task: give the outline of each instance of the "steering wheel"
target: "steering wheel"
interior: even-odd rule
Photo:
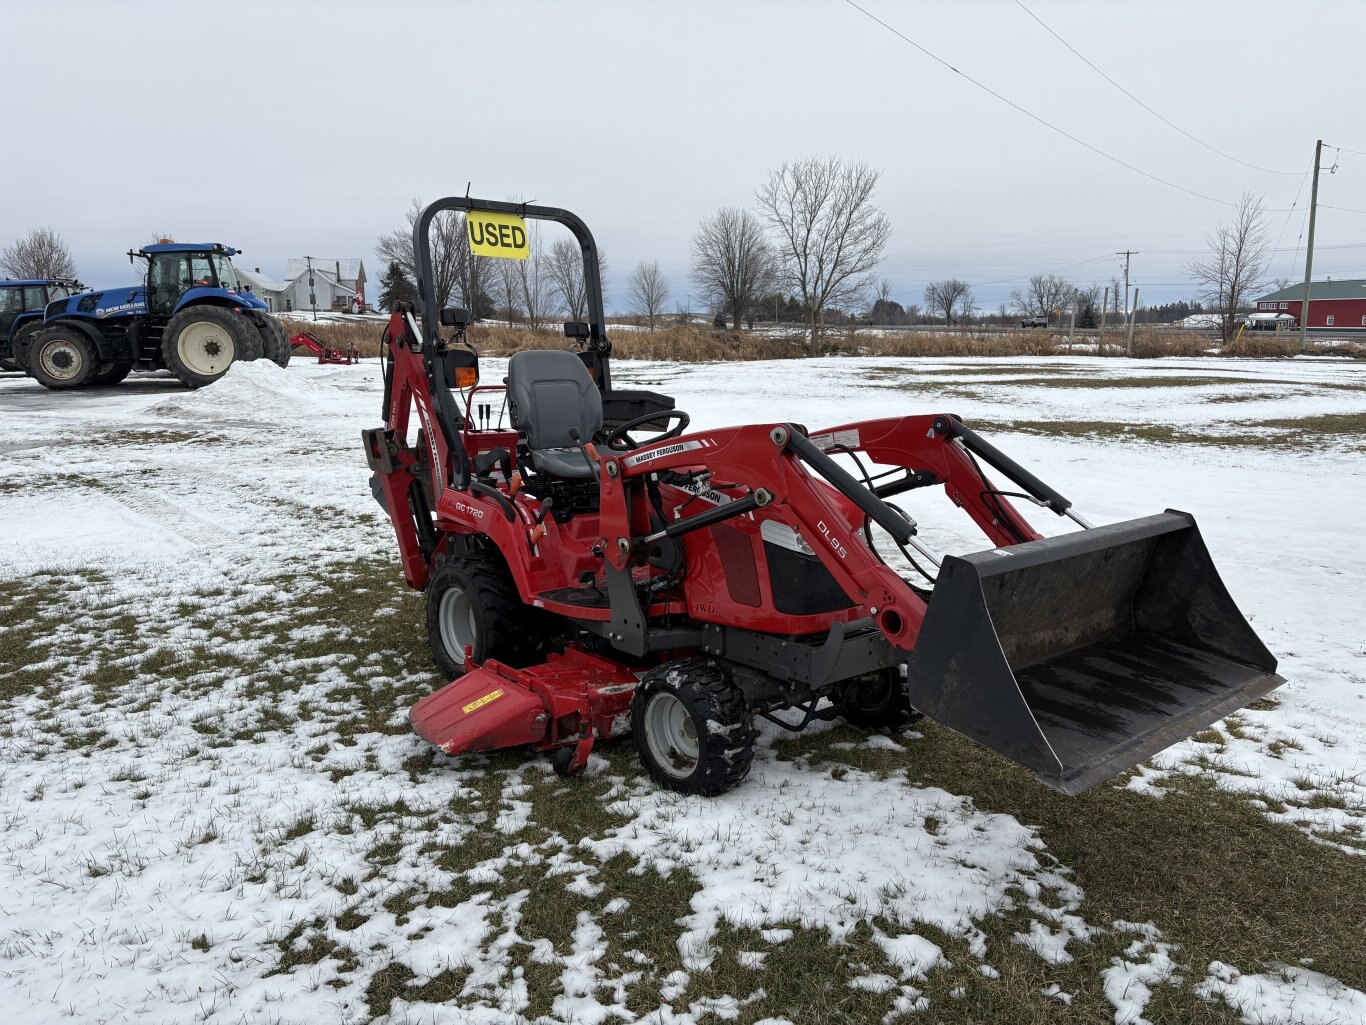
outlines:
[[[605,437],[603,444],[611,450],[620,452],[629,451],[638,447],[663,441],[678,437],[689,426],[690,418],[686,412],[679,410],[668,410],[638,416],[616,427]],[[629,432],[644,425],[655,423],[661,419],[668,421],[676,421],[675,425],[643,441],[637,441],[629,436]]]

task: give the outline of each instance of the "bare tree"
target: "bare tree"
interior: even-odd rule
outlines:
[[[500,310],[509,327],[513,326],[521,310],[521,297],[519,265],[522,261],[516,260],[501,260],[496,270],[495,281],[497,289],[497,300],[500,306]]]
[[[526,318],[528,326],[534,330],[540,328],[550,313],[551,291],[543,237],[534,224],[528,226],[529,255],[526,260],[516,261],[521,309]]]
[[[1098,327],[1102,293],[1101,286],[1094,284],[1087,288],[1077,290],[1074,297],[1076,316],[1076,327],[1086,329]]]
[[[730,313],[736,331],[740,328],[746,310],[771,288],[775,280],[774,254],[765,237],[760,221],[748,211],[736,208],[723,208],[702,220],[692,240],[692,280],[709,306]]]
[[[1041,316],[1050,320],[1063,309],[1069,309],[1075,290],[1074,286],[1063,278],[1054,274],[1038,274],[1030,277],[1028,288],[1023,292],[1017,289],[1011,292],[1010,299],[1017,313],[1026,316]]]
[[[1187,269],[1198,285],[1198,298],[1220,316],[1222,336],[1225,342],[1232,336],[1240,311],[1264,282],[1272,243],[1264,222],[1264,205],[1261,198],[1246,191],[1237,201],[1233,223],[1219,226],[1206,236],[1210,255],[1192,260]]]
[[[669,286],[661,271],[657,261],[639,262],[628,281],[628,294],[632,312],[648,317],[650,331],[654,331],[656,319],[662,311],[669,296]]]
[[[1114,274],[1110,281],[1110,290],[1109,311],[1116,323],[1120,322],[1126,312],[1124,308],[1124,284],[1118,276]]]
[[[949,326],[953,325],[955,315],[966,299],[968,306],[972,303],[971,289],[968,283],[956,278],[930,282],[925,288],[923,297],[927,308],[932,315],[944,317]]]
[[[443,211],[434,218],[430,231],[435,291],[438,305],[444,307],[457,289],[463,258],[469,255],[463,215],[456,211]],[[413,228],[423,208],[421,198],[414,198],[406,214],[407,228],[395,230],[379,237],[374,250],[381,263],[397,262],[415,281],[420,277],[413,245]]]
[[[861,162],[846,163],[834,157],[810,158],[782,165],[759,190],[757,196],[761,211],[777,235],[780,260],[789,280],[805,307],[812,350],[817,348],[822,316],[827,308],[861,305],[863,296],[873,282],[875,269],[891,236],[890,219],[872,202],[880,174]]]
[[[51,228],[43,227],[32,230],[7,247],[0,251],[0,269],[12,277],[23,279],[75,278],[75,266],[68,247],[60,233]]]
[[[582,249],[576,242],[569,239],[557,239],[550,247],[546,267],[550,291],[558,300],[563,311],[574,321],[584,321],[588,315],[588,297],[584,274],[584,261]],[[600,282],[605,279],[607,260],[603,249],[599,246],[597,250]]]

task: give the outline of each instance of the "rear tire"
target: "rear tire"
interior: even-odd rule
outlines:
[[[900,729],[911,725],[922,718],[922,714],[911,705],[905,680],[899,667],[893,666],[849,681],[846,685],[842,715],[849,724],[861,729]]]
[[[235,360],[256,358],[260,355],[261,339],[254,327],[242,314],[220,307],[196,306],[183,310],[172,317],[164,329],[161,346],[162,363],[184,384],[194,389],[210,384],[222,377]]]
[[[13,359],[6,357],[0,357],[0,370],[8,372],[18,372],[22,370],[21,366]]]
[[[122,382],[133,369],[133,365],[128,363],[110,363],[102,366],[93,376],[89,383],[91,387],[111,386]]]
[[[519,669],[533,663],[544,655],[548,633],[522,602],[514,582],[499,560],[481,554],[439,559],[426,587],[426,617],[429,642],[437,668],[448,681],[459,677],[467,671],[465,647],[470,645],[475,664],[490,658]]]
[[[43,325],[41,321],[36,321],[26,324],[17,330],[11,341],[11,361],[16,369],[32,377],[28,364],[31,351],[32,341]]]
[[[283,368],[288,366],[292,352],[288,336],[283,328],[273,316],[263,314],[253,318],[256,327],[263,340],[263,356]]]
[[[80,388],[90,382],[96,373],[100,362],[94,344],[86,334],[76,327],[59,323],[39,330],[35,335],[29,348],[29,373],[48,389],[61,390]]]
[[[659,785],[684,794],[716,796],[736,786],[748,773],[753,759],[755,734],[751,715],[729,672],[718,661],[698,657],[664,663],[645,673],[631,703],[631,721],[634,745],[648,774]]]

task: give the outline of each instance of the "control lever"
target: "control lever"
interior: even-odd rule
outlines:
[[[571,427],[568,432],[570,439],[576,443],[587,461],[595,480],[600,480],[601,476],[598,461],[598,455],[592,443],[583,440],[577,428]]]
[[[547,531],[543,522],[552,510],[553,504],[553,496],[548,496],[543,499],[530,534],[531,543],[535,545],[544,537]]]

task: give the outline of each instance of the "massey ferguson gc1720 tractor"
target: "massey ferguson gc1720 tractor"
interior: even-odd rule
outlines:
[[[284,367],[291,358],[287,334],[262,300],[240,285],[230,259],[240,251],[217,243],[159,243],[128,253],[130,259],[146,259],[147,271],[144,284],[81,294],[47,306],[43,328],[30,337],[26,368],[42,385],[55,390],[119,383],[135,368],[166,369],[187,386],[200,387],[218,380],[233,362],[267,358]]]
[[[1110,778],[1280,685],[1275,662],[1223,587],[1192,517],[1175,510],[1101,527],[1090,524],[1062,496],[949,413],[919,413],[810,429],[791,421],[686,432],[690,418],[663,395],[613,388],[595,244],[584,222],[566,210],[465,198],[443,199],[424,208],[414,228],[422,309],[397,309],[387,328],[382,427],[362,433],[376,496],[393,519],[406,583],[427,593],[427,628],[436,663],[450,683],[419,701],[409,713],[417,732],[451,755],[524,745],[547,751],[563,775],[581,772],[596,741],[628,731],[652,779],[680,792],[715,796],[742,781],[752,761],[756,715],[790,730],[839,716],[860,727],[901,726],[923,714],[1019,763],[1051,787],[1073,795]],[[477,353],[464,340],[465,310],[437,308],[429,228],[444,211],[464,212],[467,223],[535,219],[567,226],[582,247],[590,321],[565,324],[570,350],[524,351],[510,357],[505,383],[480,383]],[[990,547],[964,556],[942,556],[920,537],[915,520],[896,504],[938,490],[975,521]],[[1018,512],[1011,498],[1026,499],[1072,520],[1082,529],[1044,539]]]

